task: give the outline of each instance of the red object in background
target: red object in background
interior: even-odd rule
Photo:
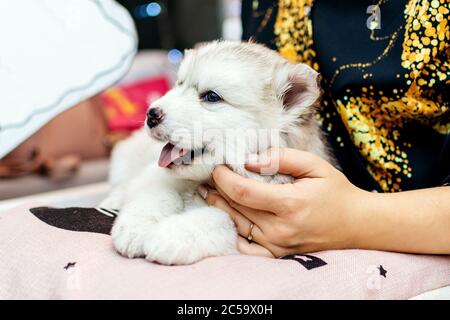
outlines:
[[[113,87],[107,90],[100,95],[101,102],[106,116],[109,130],[113,133],[118,132],[130,132],[142,126],[146,117],[146,112],[150,104],[157,99],[165,94],[170,88],[169,79],[163,75],[162,76],[154,77],[147,79],[137,81],[130,84],[121,85]]]

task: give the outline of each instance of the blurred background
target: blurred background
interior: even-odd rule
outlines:
[[[240,15],[241,11],[241,0],[117,0],[129,13],[134,22],[138,37],[138,50],[130,69],[124,76],[114,82],[115,84],[72,106],[54,118],[0,160],[0,200],[34,195],[57,190],[75,190],[66,188],[81,187],[101,183],[107,181],[110,154],[112,147],[142,125],[148,105],[168,91],[174,82],[178,66],[183,57],[183,50],[194,46],[202,42],[218,39],[240,40],[242,32]]]
[[[149,2],[144,0],[119,0],[118,2],[128,9],[134,20],[138,31],[139,39],[139,49],[164,49],[169,50],[175,48],[179,50],[192,47],[198,42],[214,40],[219,38],[239,40],[241,36],[241,24],[240,20],[241,4],[241,0],[170,0]]]

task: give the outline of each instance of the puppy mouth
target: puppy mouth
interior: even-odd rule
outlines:
[[[158,163],[160,167],[168,168],[172,168],[175,166],[188,165],[192,164],[193,160],[198,156],[203,154],[206,150],[205,147],[200,148],[191,150],[182,148],[176,146],[169,141],[163,148],[160,155]]]

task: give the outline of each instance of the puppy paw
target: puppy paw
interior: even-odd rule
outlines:
[[[166,238],[166,237],[155,234],[146,241],[145,240],[144,246],[145,258],[151,262],[155,262],[166,265],[185,265],[194,263],[205,257],[201,253],[200,255],[194,247],[190,249],[185,245],[172,240]]]
[[[124,256],[131,258],[141,257],[145,255],[143,250],[143,246],[145,239],[145,232],[142,225],[139,221],[127,216],[123,215],[118,217],[112,229],[111,234],[114,246],[117,251]]]
[[[184,265],[194,263],[207,257],[237,254],[236,243],[237,245],[237,234],[233,223],[228,215],[217,209],[208,207],[196,209],[179,215],[171,216],[163,220],[156,225],[153,231],[146,236],[146,240],[143,243],[143,250],[147,260],[156,262],[167,265]]]

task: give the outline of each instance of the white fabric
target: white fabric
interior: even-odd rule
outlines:
[[[429,291],[421,294],[411,299],[412,300],[450,300],[450,286],[446,286],[441,288]]]
[[[0,0],[0,159],[58,114],[85,99],[94,95],[119,80],[128,69],[136,52],[137,40],[134,24],[128,12],[113,0],[35,0],[13,1]]]

